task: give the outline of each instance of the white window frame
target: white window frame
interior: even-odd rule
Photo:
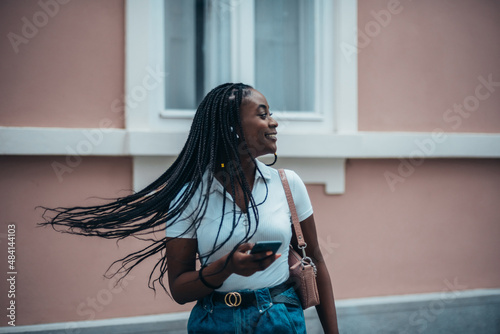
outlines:
[[[315,8],[316,17],[315,24],[315,110],[311,112],[274,111],[274,115],[280,124],[280,133],[293,134],[300,134],[312,132],[326,134],[352,132],[357,130],[357,62],[345,59],[340,52],[340,43],[347,40],[355,46],[356,2],[351,0],[314,0],[317,4]],[[164,23],[164,2],[160,0],[128,0],[126,10],[126,63],[126,92],[132,92],[140,83],[140,78],[144,77],[146,68],[153,68],[159,72],[164,72],[165,45],[163,29]],[[195,110],[164,110],[164,101],[165,83],[161,82],[158,87],[150,91],[138,107],[127,108],[127,128],[164,132],[188,132]],[[254,68],[254,34],[253,23],[254,0],[240,0],[230,10],[232,33],[231,37],[233,46],[231,52],[232,66],[232,82],[244,82],[254,86],[255,81]]]
[[[333,157],[330,153],[332,140],[343,135],[357,133],[357,56],[345,57],[341,51],[341,44],[357,45],[357,2],[350,0],[310,0],[317,2],[316,43],[315,113],[276,112],[275,117],[279,123],[279,160],[277,166],[304,171],[300,174],[304,182],[323,183],[328,194],[342,194],[345,189],[345,158]],[[164,73],[163,0],[126,0],[126,45],[125,100],[130,102],[125,106],[128,148],[134,157],[134,188],[138,189],[148,182],[148,178],[161,174],[167,163],[175,157],[186,138],[191,125],[194,111],[163,110],[165,85],[163,81],[152,89],[144,89],[144,82],[151,72]],[[234,81],[242,81],[252,85],[256,80],[250,66],[242,66],[240,54],[254,54],[246,49],[254,44],[242,38],[244,25],[235,25],[232,37],[235,44],[232,56]],[[253,0],[240,0],[234,8],[233,21],[253,25],[247,21],[254,16],[249,14],[253,9]],[[305,136],[321,136],[314,147],[302,145]],[[311,162],[311,155],[322,158],[316,162],[315,168],[303,168]],[[148,166],[157,165],[157,172],[153,173]],[[286,161],[287,166],[280,165]]]

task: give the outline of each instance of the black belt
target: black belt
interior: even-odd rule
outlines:
[[[236,291],[227,293],[221,292],[214,292],[212,295],[212,303],[221,303],[226,305],[230,307],[243,307],[257,304],[256,299],[255,293],[252,291]],[[287,302],[291,298],[275,298],[287,290],[292,286],[287,282],[286,282],[274,287],[268,289],[273,302]]]

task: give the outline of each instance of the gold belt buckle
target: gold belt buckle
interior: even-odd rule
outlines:
[[[241,295],[237,292],[230,292],[225,295],[224,300],[225,304],[230,307],[236,307],[240,305],[242,301],[242,299]]]

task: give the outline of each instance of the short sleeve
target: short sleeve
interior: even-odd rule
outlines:
[[[299,221],[303,221],[304,220],[313,214],[313,210],[309,196],[305,185],[298,175],[293,171],[289,170],[285,170],[290,187],[296,208]]]
[[[194,216],[197,216],[193,213],[196,208],[195,208],[193,203],[198,203],[194,195],[193,197],[188,205],[185,210],[181,213],[179,217],[172,221],[167,222],[166,229],[166,237],[178,238],[176,237],[182,238],[197,239],[196,231],[193,225]],[[174,200],[173,203],[177,202],[185,191],[187,187],[186,185],[179,193]]]

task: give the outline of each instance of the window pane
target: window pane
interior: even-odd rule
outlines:
[[[205,61],[204,82],[205,93],[218,85],[231,81],[231,17],[232,7],[228,4],[228,0],[205,0],[205,4],[204,29],[205,31],[203,48]]]
[[[167,74],[166,80],[165,109],[195,109],[207,92],[219,84],[230,81],[231,76],[230,71],[231,67],[230,48],[230,10],[224,0],[166,0],[165,5],[165,66]]]
[[[166,0],[165,5],[165,66],[167,75],[166,78],[166,92],[165,96],[167,109],[194,109],[196,101],[196,23],[196,0]]]
[[[314,16],[314,1],[308,0],[255,0],[255,63],[256,88],[266,95],[272,109],[286,111],[314,111],[314,49],[315,45]]]

